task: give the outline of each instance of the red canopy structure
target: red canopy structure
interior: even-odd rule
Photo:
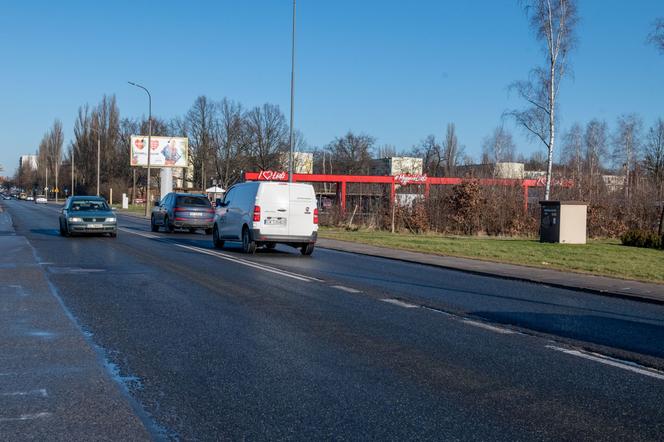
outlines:
[[[470,181],[478,181],[480,185],[489,186],[520,186],[523,190],[523,197],[524,211],[527,211],[528,201],[528,189],[532,187],[543,187],[545,184],[543,179],[477,179],[464,178],[432,177],[425,175],[406,175],[406,174],[390,176],[346,175],[312,174],[293,174],[293,182],[322,183],[336,184],[341,204],[341,210],[346,211],[346,192],[347,184],[352,183],[377,184],[390,184],[391,203],[395,199],[396,186],[419,185],[425,185],[425,197],[429,196],[430,186],[435,185],[455,185]],[[288,181],[288,173],[279,171],[263,171],[259,172],[245,172],[245,181]],[[562,182],[562,186],[568,186],[569,182]]]

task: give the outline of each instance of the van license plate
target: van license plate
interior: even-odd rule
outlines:
[[[286,219],[284,218],[268,218],[264,220],[264,221],[266,225],[286,225]]]

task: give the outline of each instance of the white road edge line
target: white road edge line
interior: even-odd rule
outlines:
[[[356,289],[340,285],[334,285],[330,287],[350,293],[361,293],[361,291]]]
[[[514,334],[514,331],[507,329],[495,326],[481,322],[468,319],[462,319],[463,323],[470,325],[487,330],[502,334]]]
[[[576,350],[567,349],[551,345],[545,347],[550,349],[589,360],[629,371],[661,380],[664,380],[664,373],[656,370],[643,367],[620,361],[607,356],[595,353],[589,353]]]
[[[147,238],[154,239],[159,238],[159,236],[146,233],[139,232],[132,230],[124,228],[118,227],[118,230],[120,230],[124,232],[133,234]]]
[[[5,393],[1,393],[0,396],[35,396],[48,397],[47,390],[45,389],[35,389],[37,390],[25,391],[21,391]]]
[[[421,306],[405,302],[397,299],[389,298],[383,298],[385,299],[381,299],[381,301],[388,303],[405,308],[418,308]]]

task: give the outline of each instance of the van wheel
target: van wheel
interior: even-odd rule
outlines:
[[[303,245],[300,249],[301,253],[305,256],[309,256],[313,253],[315,245],[314,243],[309,243],[305,245]]]
[[[252,240],[250,236],[249,230],[245,225],[242,232],[242,244],[243,252],[247,254],[254,254],[256,250],[256,242]]]
[[[212,235],[213,237],[213,243],[215,248],[223,248],[224,244],[224,241],[219,238],[219,235],[218,230],[216,224],[213,229]]]

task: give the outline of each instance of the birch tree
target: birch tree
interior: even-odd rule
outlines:
[[[547,160],[545,200],[550,198],[553,159],[555,149],[557,110],[557,100],[560,83],[568,67],[568,56],[575,43],[575,28],[578,20],[576,0],[522,0],[521,2],[537,40],[543,43],[543,51],[545,55],[545,65],[532,70],[529,80],[515,82],[509,87],[528,103],[525,109],[508,112],[528,134],[542,142],[547,151]]]
[[[492,135],[484,139],[482,156],[492,163],[504,162],[510,162],[514,161],[516,147],[511,133],[502,124],[494,129]]]
[[[640,156],[640,136],[642,124],[641,119],[634,114],[619,116],[616,129],[613,139],[613,160],[618,169],[622,169],[625,176],[625,186],[624,190],[626,199],[630,198],[630,177]]]

